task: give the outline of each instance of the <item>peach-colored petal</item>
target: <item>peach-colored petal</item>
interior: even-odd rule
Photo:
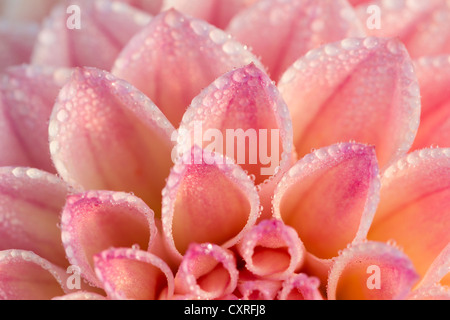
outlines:
[[[54,265],[30,251],[14,250],[7,250],[5,251],[0,251],[0,300],[49,300],[54,297],[63,295],[70,292],[66,286],[65,281],[67,277],[65,271],[61,268]]]
[[[305,274],[292,275],[292,276],[283,282],[283,286],[278,295],[278,300],[324,300],[319,290],[320,283],[319,279],[313,277],[309,277]]]
[[[111,68],[116,57],[129,40],[133,36],[145,25],[150,21],[151,17],[142,11],[131,7],[124,3],[105,0],[68,0],[55,7],[44,23],[33,51],[32,60],[33,64],[61,67],[79,67],[83,66],[96,67],[106,70]],[[78,6],[80,15],[78,27],[74,22],[77,11],[70,11],[72,5]]]
[[[231,160],[218,155],[214,156],[194,146],[191,153],[187,154],[178,160],[168,177],[167,184],[163,192],[163,202],[162,217],[164,233],[169,247],[176,256],[180,259],[192,242],[201,243],[211,243],[221,245],[227,248],[236,244],[242,237],[248,229],[254,225],[260,211],[258,194],[252,181],[240,167],[233,164]]]
[[[276,173],[280,175],[291,166],[292,152],[292,125],[287,106],[269,77],[253,64],[234,70],[221,76],[195,98],[183,117],[178,133],[178,140],[177,150],[179,154],[190,152],[191,147],[195,144],[210,152],[223,154],[231,158],[254,178],[255,184],[261,184],[269,179]]]
[[[79,301],[92,300],[105,300],[107,299],[103,296],[96,293],[89,292],[83,291],[80,291],[72,293],[63,296],[55,297],[51,300],[66,300],[70,301],[75,300]]]
[[[11,20],[0,19],[0,73],[7,67],[29,62],[33,49],[33,44],[39,31],[38,25],[33,23],[23,23]]]
[[[174,290],[174,278],[170,268],[166,265],[164,261],[148,252],[130,249],[112,249],[101,252],[94,257],[96,274],[102,283],[105,290],[109,298],[114,299],[126,299],[149,300],[159,299],[162,293],[168,300],[172,297]]]
[[[126,82],[118,79],[106,72],[89,68],[85,68],[75,71],[71,80],[61,91],[51,117],[49,128],[51,154],[58,172],[65,180],[80,184],[87,189],[133,192],[149,204],[158,214],[161,203],[161,192],[172,165],[171,154],[173,144],[170,139],[174,129],[158,108],[145,96]]]
[[[405,299],[419,278],[414,269],[413,265],[406,255],[397,249],[383,243],[373,242],[364,242],[344,250],[335,260],[329,275],[327,291],[328,299],[333,300],[394,300]]]
[[[207,1],[201,0],[165,0],[163,10],[173,8],[187,15],[195,17],[206,21],[222,29],[226,27],[235,14],[244,9],[250,6],[259,0],[211,0]]]
[[[368,12],[368,6],[378,6],[380,15],[372,18],[380,18],[379,26],[374,25],[371,19],[369,23],[364,23],[368,35],[380,37],[393,37],[397,38],[405,44],[411,56],[415,58],[420,56],[444,54],[450,54],[450,5],[448,1],[444,0],[411,1],[407,0],[388,1],[381,0],[376,0],[360,5],[357,9],[358,15],[363,23],[369,20],[375,11]]]
[[[338,142],[354,140],[358,142],[375,145],[380,166],[383,167],[393,159],[406,153],[412,145],[419,124],[420,112],[420,93],[412,62],[404,46],[398,40],[371,38],[362,39],[352,38],[336,43],[330,44],[309,52],[306,56],[298,60],[283,76],[279,85],[279,89],[287,104],[291,113],[294,131],[294,145],[300,157],[310,152],[311,148],[319,148]]]
[[[384,241],[393,240],[400,246],[413,262],[415,267],[420,275],[424,276],[432,263],[442,251],[450,242],[450,177],[450,149],[424,149],[410,154],[388,168],[383,174],[380,200],[380,204],[368,235],[370,240]]]
[[[303,244],[299,238],[295,229],[287,226],[280,220],[264,220],[250,230],[237,245],[238,251],[245,261],[247,269],[255,275],[268,279],[281,280],[286,279],[298,269],[302,264],[304,259],[305,251]]]
[[[48,123],[58,92],[70,76],[70,70],[29,66],[10,67],[5,71],[0,83],[0,100],[1,118],[0,122],[5,122],[2,126],[2,136],[0,146],[3,150],[11,144],[11,148],[7,148],[8,152],[2,152],[0,158],[0,166],[27,166],[44,170],[50,172],[56,172],[50,158],[48,138]]]
[[[57,226],[60,220],[60,212],[64,205],[68,190],[68,186],[56,176],[36,169],[3,167],[0,170],[0,250],[19,249],[32,251],[55,264],[62,266],[68,265],[60,237],[60,231]]]
[[[61,236],[68,258],[72,265],[79,266],[84,277],[95,286],[101,286],[101,282],[96,279],[93,268],[94,255],[111,247],[138,247],[144,250],[150,249],[157,231],[154,220],[154,213],[142,200],[130,194],[118,192],[100,191],[91,191],[86,193],[72,195],[68,197],[67,202],[62,214]]]
[[[172,9],[157,16],[137,35],[133,38],[121,53],[116,62],[113,71],[115,75],[130,82],[152,99],[164,113],[173,125],[177,127],[187,107],[193,98],[199,94],[201,90],[212,82],[219,76],[233,69],[254,62],[262,68],[256,57],[249,52],[244,46],[233,40],[223,31],[212,26],[203,21],[185,16]]]
[[[295,164],[285,175],[276,189],[273,205],[275,218],[281,219],[288,225],[296,229],[305,246],[307,251],[322,259],[328,259],[337,256],[339,250],[344,249],[349,242],[365,239],[378,203],[380,186],[376,156],[373,147],[352,143],[344,143],[335,145],[318,150],[306,156]]]
[[[415,150],[425,148],[432,146],[446,147],[450,147],[450,56],[429,57],[422,58],[416,61],[415,66],[416,73],[419,81],[422,104],[421,120],[418,132],[412,148]]]
[[[237,15],[231,22],[227,30],[242,43],[251,47],[254,53],[261,57],[263,64],[268,67],[271,78],[277,80],[291,64],[310,50],[326,43],[337,41],[349,37],[357,37],[364,36],[363,29],[360,25],[353,9],[346,0],[324,0],[320,1],[300,0],[260,0],[253,6]]]
[[[188,294],[199,299],[216,299],[230,294],[236,289],[238,278],[238,272],[236,268],[236,261],[233,254],[227,250],[219,246],[212,244],[191,244],[183,257],[181,264],[175,277],[175,294]]]

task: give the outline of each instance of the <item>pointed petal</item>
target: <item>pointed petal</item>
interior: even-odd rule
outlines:
[[[168,299],[172,297],[174,290],[174,277],[169,267],[159,258],[147,252],[130,249],[111,249],[98,254],[94,257],[96,274],[102,283],[109,298],[114,299],[127,299],[150,300],[155,300],[159,298],[163,291]]]
[[[287,226],[281,221],[277,220],[264,220],[249,231],[237,245],[238,251],[245,261],[247,269],[255,275],[267,279],[282,280],[287,278],[299,268],[303,263],[305,251],[303,244],[299,238],[295,229]]]
[[[378,174],[378,168],[374,148],[358,144],[347,143],[327,147],[310,154],[302,159],[289,170],[278,186],[275,193],[273,205],[275,218],[281,219],[288,225],[296,229],[308,252],[322,259],[328,259],[337,256],[339,250],[345,248],[347,244],[353,241],[365,239],[378,203],[380,184]]]
[[[426,272],[432,263],[450,241],[450,235],[448,231],[450,227],[450,149],[425,149],[413,153],[401,159],[386,170],[383,175],[380,200],[380,204],[368,235],[368,239],[380,241],[394,240],[404,251],[409,256],[418,272],[422,277]]]
[[[280,174],[291,166],[292,152],[292,125],[288,109],[269,77],[252,63],[248,66],[236,69],[220,77],[195,98],[183,117],[178,133],[178,139],[177,151],[181,154],[190,152],[192,146],[196,144],[211,152],[223,154],[231,158],[254,178],[256,184],[261,184],[276,173]]]
[[[0,251],[0,300],[48,300],[56,296],[60,296],[69,292],[65,287],[65,282],[66,276],[64,270],[52,264],[46,260],[29,251],[15,250],[8,250],[4,251]]]
[[[119,77],[130,82],[154,101],[176,128],[177,127],[187,107],[193,98],[199,94],[201,90],[212,82],[219,76],[235,68],[254,62],[262,69],[262,65],[258,61],[244,46],[233,40],[225,33],[201,20],[187,17],[172,9],[162,13],[153,19],[139,34],[135,36],[121,53],[114,66],[113,73]]]
[[[9,66],[18,65],[24,63],[29,63],[33,48],[33,44],[37,36],[39,29],[38,25],[33,23],[22,23],[12,20],[8,20],[0,19],[0,73]]]
[[[365,24],[367,34],[379,37],[395,37],[404,43],[413,58],[429,55],[450,54],[450,4],[444,0],[414,1],[401,0],[394,3],[390,1],[376,0],[366,4],[363,4],[356,9],[361,21],[366,21],[370,18],[374,11],[369,14],[368,6],[377,6],[381,13],[379,17],[380,21],[380,28],[374,28],[371,23]]]
[[[170,139],[174,129],[156,106],[146,97],[127,83],[105,72],[95,69],[86,68],[75,71],[72,79],[61,91],[51,117],[49,129],[51,154],[57,170],[65,180],[80,184],[87,189],[133,192],[158,212],[161,204],[161,192],[172,163],[171,158],[172,143]]]
[[[263,0],[258,2],[253,6],[237,15],[231,22],[227,30],[240,42],[251,47],[255,54],[262,57],[263,64],[268,67],[271,78],[277,80],[292,63],[309,51],[323,44],[337,41],[345,38],[365,36],[353,9],[346,0],[325,0],[321,1],[295,0]]]
[[[108,70],[112,67],[115,58],[131,37],[150,21],[150,16],[123,3],[103,0],[71,0],[67,3],[62,3],[54,8],[44,23],[33,51],[32,64],[62,67],[75,67],[88,66]],[[76,5],[79,10],[73,11],[71,5]],[[78,13],[79,25],[75,25]]]
[[[402,155],[408,151],[412,144],[419,124],[420,112],[420,91],[411,61],[403,45],[396,40],[371,38],[365,39],[347,39],[338,43],[330,44],[310,52],[304,57],[298,60],[283,76],[278,87],[291,112],[294,130],[294,145],[300,157],[308,153],[313,148],[320,148],[337,142],[354,140],[358,142],[375,145],[380,166],[383,167],[394,158]]]
[[[61,221],[62,239],[70,264],[79,266],[83,275],[92,285],[101,286],[100,282],[96,279],[93,269],[93,259],[94,255],[111,247],[127,247],[138,246],[146,251],[151,245],[157,231],[154,221],[153,211],[140,199],[132,195],[120,192],[98,191],[91,191],[86,193],[69,196],[63,211]]]
[[[313,277],[309,277],[304,274],[298,274],[290,277],[290,278],[283,282],[283,286],[278,296],[278,300],[324,300],[319,290],[320,283],[319,279]]]
[[[450,56],[440,56],[438,57],[428,57],[422,58],[416,61],[415,66],[416,73],[419,81],[422,103],[422,109],[419,130],[413,146],[414,150],[425,148],[432,146],[446,147],[450,147]]]
[[[413,265],[406,255],[397,249],[383,243],[373,242],[364,242],[356,245],[344,251],[335,261],[329,275],[327,295],[329,300],[400,300],[406,298],[419,278],[414,269]]]
[[[0,159],[0,166],[21,165],[40,169],[50,172],[55,172],[50,156],[48,138],[48,123],[54,103],[60,89],[68,79],[71,71],[67,69],[46,68],[33,66],[18,66],[7,69],[2,77],[0,85],[0,105],[2,109],[2,117],[5,124],[3,128],[1,143],[4,147],[8,143],[15,144],[12,150],[19,149],[12,152],[2,152]],[[17,155],[23,155],[23,160],[18,158]]]
[[[0,250],[17,249],[32,251],[55,264],[62,266],[68,265],[60,237],[60,231],[57,226],[60,220],[60,212],[64,205],[68,190],[68,186],[56,176],[36,169],[2,167],[0,171]]]
[[[236,289],[238,278],[238,272],[236,266],[236,261],[233,254],[227,250],[212,244],[191,244],[185,254],[175,277],[175,292],[178,294],[188,294],[202,300],[207,300],[216,299],[230,294]]]
[[[192,152],[179,159],[169,175],[166,187],[163,191],[163,202],[162,217],[164,233],[169,247],[179,258],[185,253],[190,243],[211,243],[221,245],[228,248],[236,244],[249,229],[255,224],[260,209],[258,195],[254,184],[241,168],[222,156],[214,156],[194,146]]]
[[[163,10],[173,8],[187,15],[195,17],[206,21],[219,28],[224,29],[233,17],[235,15],[240,11],[250,6],[258,0],[229,0],[225,1],[219,0],[212,0],[208,1],[198,0],[165,0]]]
[[[92,300],[106,300],[106,298],[100,295],[95,293],[82,291],[79,291],[74,293],[68,294],[63,296],[55,297],[51,300],[69,300],[67,301],[75,300],[79,301]]]

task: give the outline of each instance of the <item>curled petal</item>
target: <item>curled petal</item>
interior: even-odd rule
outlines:
[[[237,292],[239,293],[239,297],[243,300],[275,300],[282,286],[282,281],[276,280],[263,279],[259,279],[250,274],[241,272],[240,277],[237,288]]]
[[[104,0],[70,0],[55,7],[44,23],[33,51],[32,60],[33,64],[61,67],[75,67],[88,66],[108,70],[112,67],[115,58],[131,37],[150,21],[150,16],[123,3]],[[77,25],[77,13],[79,22]]]
[[[112,249],[101,252],[94,257],[95,265],[95,271],[110,299],[127,299],[150,300],[159,299],[162,295],[169,300],[173,295],[174,289],[174,280],[173,275],[169,267],[159,258],[148,252],[130,249]]]
[[[83,291],[79,291],[77,292],[71,293],[63,296],[55,297],[51,300],[75,300],[79,301],[90,300],[106,300],[106,298],[96,293],[89,292]]]
[[[221,156],[214,156],[194,146],[191,153],[187,154],[178,160],[171,172],[167,181],[167,185],[163,191],[163,200],[162,217],[164,233],[169,247],[176,256],[180,259],[192,242],[217,244],[228,248],[236,244],[242,237],[255,223],[260,210],[258,194],[252,181],[239,166],[235,165],[228,159]]]
[[[397,249],[383,243],[373,242],[364,242],[344,250],[335,260],[329,274],[327,290],[328,300],[396,300],[405,299],[419,278],[411,262],[406,255]]]
[[[56,176],[36,169],[2,167],[0,171],[0,250],[17,249],[32,251],[55,264],[62,266],[68,266],[61,240],[60,231],[57,226],[60,221],[60,212],[64,205],[68,190],[68,186]]]
[[[238,278],[238,272],[236,268],[236,260],[231,252],[216,245],[210,244],[191,244],[185,254],[175,277],[175,292],[178,294],[188,294],[199,299],[216,299],[230,294],[236,289]]]
[[[320,1],[298,0],[263,0],[258,2],[253,6],[237,15],[231,22],[227,30],[241,42],[251,47],[255,54],[262,57],[263,64],[268,67],[272,79],[278,80],[284,71],[296,60],[309,51],[325,43],[329,43],[350,37],[357,37],[364,36],[363,29],[360,25],[353,9],[346,0],[324,0]]]
[[[258,0],[226,0],[228,1],[216,0],[205,1],[201,0],[166,0],[164,3],[163,9],[173,8],[187,15],[195,17],[206,21],[222,29],[226,27],[233,16],[241,10],[248,7]]]
[[[134,247],[138,246],[144,250],[150,249],[157,231],[154,221],[153,211],[140,199],[132,195],[120,192],[92,191],[87,193],[72,195],[68,197],[67,202],[62,214],[61,236],[68,258],[72,265],[80,266],[81,272],[88,281],[94,285],[100,287],[101,283],[95,276],[93,269],[93,260],[94,255],[110,247]]]
[[[380,199],[380,203],[368,236],[369,240],[384,241],[394,240],[412,260],[417,271],[423,277],[432,263],[450,242],[450,235],[448,231],[450,227],[450,149],[424,149],[410,154],[388,168],[383,175]]]
[[[299,238],[295,229],[287,226],[282,222],[278,220],[264,220],[248,232],[238,244],[237,247],[240,254],[244,259],[246,263],[246,268],[255,275],[268,279],[280,280],[285,279],[297,270],[302,264],[304,259],[305,251],[303,244]]]
[[[8,250],[4,251],[0,251],[0,300],[49,300],[54,297],[63,295],[69,292],[66,286],[65,281],[67,277],[63,269],[54,265],[46,260],[29,251],[15,250]]]
[[[189,152],[194,144],[201,147],[210,152],[222,154],[234,159],[236,163],[244,168],[254,179],[256,184],[261,184],[276,173],[286,171],[291,164],[292,154],[292,125],[288,109],[269,77],[253,64],[236,69],[220,77],[193,100],[191,105],[184,115],[178,133],[178,140],[177,151],[181,154]]]
[[[411,300],[422,300],[420,301],[427,300],[450,300],[450,290],[448,286],[446,287],[440,285],[436,285],[431,287],[420,290],[411,295],[408,299]]]
[[[416,150],[433,146],[446,147],[450,147],[450,56],[441,56],[437,57],[428,57],[422,58],[416,61],[415,66],[416,73],[419,81],[422,104],[422,108],[420,124],[417,136],[414,142],[413,149]]]
[[[44,170],[50,172],[56,171],[50,159],[48,137],[48,123],[55,100],[61,88],[70,76],[70,70],[29,66],[18,66],[7,69],[2,77],[0,85],[0,112],[1,122],[5,123],[4,128],[1,124],[2,132],[1,147],[10,145],[9,152],[2,152],[0,160],[0,166],[14,165],[27,166]]]
[[[324,300],[319,290],[320,282],[318,278],[313,277],[309,277],[304,274],[298,274],[296,275],[292,275],[290,278],[283,282],[282,288],[278,295],[278,300]]]
[[[113,71],[115,75],[130,82],[154,101],[172,123],[174,126],[178,126],[183,114],[193,98],[199,94],[201,90],[212,82],[219,76],[235,68],[254,62],[262,69],[262,65],[258,61],[244,46],[233,40],[223,31],[212,26],[201,20],[187,17],[172,9],[157,16],[138,34],[133,38],[121,53],[116,62]]]
[[[404,46],[398,40],[371,38],[361,39],[351,38],[310,51],[305,57],[299,59],[283,76],[279,84],[279,89],[287,104],[291,113],[294,130],[294,145],[300,157],[308,153],[313,148],[318,148],[342,141],[354,141],[375,145],[380,166],[383,167],[395,158],[401,156],[410,149],[416,134],[420,117],[420,92],[412,62]]]
[[[49,128],[51,156],[59,174],[67,181],[82,185],[85,189],[133,192],[158,212],[161,204],[161,192],[170,169],[172,143],[170,139],[174,129],[158,108],[145,96],[126,82],[118,79],[106,72],[95,69],[86,68],[75,71],[69,83],[64,86],[60,93],[51,117]]]
[[[322,259],[328,259],[337,256],[339,250],[345,248],[348,243],[365,239],[374,215],[378,203],[380,186],[377,162],[374,148],[359,144],[345,143],[335,145],[318,150],[308,155],[299,161],[288,171],[279,184],[276,190],[273,203],[274,217],[283,220],[286,225],[291,226],[297,231],[308,252]]]
[[[429,55],[450,54],[450,4],[444,0],[414,1],[403,0],[395,1],[394,6],[391,1],[377,0],[360,5],[356,10],[361,21],[368,21],[365,26],[368,35],[380,37],[396,37],[405,44],[412,57],[417,57]],[[369,19],[375,12],[379,12],[379,24],[370,22]],[[369,7],[374,8],[376,5],[377,11],[369,10]]]

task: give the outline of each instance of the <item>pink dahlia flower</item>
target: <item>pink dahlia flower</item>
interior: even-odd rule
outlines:
[[[130,0],[4,1],[0,5],[0,276],[0,299],[299,299],[450,299],[450,286],[450,6],[448,1],[280,0]]]

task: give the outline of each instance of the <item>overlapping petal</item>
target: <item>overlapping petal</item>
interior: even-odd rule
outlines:
[[[300,0],[263,0],[258,2],[253,6],[237,15],[231,22],[227,30],[242,43],[251,47],[253,52],[260,57],[264,65],[268,67],[271,78],[277,81],[288,67],[307,52],[326,43],[333,42],[350,37],[359,37],[364,36],[363,29],[360,25],[353,9],[346,0],[324,0],[320,1]]]
[[[285,175],[276,189],[273,203],[274,217],[282,220],[297,231],[308,252],[321,259],[329,259],[338,255],[338,251],[344,249],[348,243],[365,239],[374,215],[378,203],[380,183],[377,163],[374,148],[369,146],[352,143],[343,143],[320,149],[298,161]]]
[[[147,12],[153,15],[155,15],[159,13],[162,7],[163,1],[165,0],[118,0],[120,1],[128,3],[128,4],[138,8]]]
[[[55,264],[61,266],[68,266],[61,240],[60,231],[58,227],[60,220],[60,213],[64,205],[69,188],[64,182],[54,175],[36,169],[4,167],[0,169],[0,250],[19,249],[32,251]]]
[[[95,271],[110,299],[124,299],[153,300],[162,298],[169,299],[172,297],[174,290],[174,278],[170,268],[166,265],[164,261],[152,254],[144,251],[129,249],[110,249],[96,255],[94,259],[95,263]]]
[[[404,46],[398,40],[373,38],[359,39],[354,38],[331,44],[309,52],[306,56],[298,60],[283,76],[278,86],[291,112],[294,131],[294,145],[300,157],[306,154],[313,148],[320,148],[337,142],[354,140],[358,142],[375,145],[380,166],[383,167],[393,159],[406,153],[412,145],[419,125],[420,113],[420,92],[412,62]]]
[[[74,72],[71,80],[61,91],[51,117],[49,128],[51,154],[58,173],[66,180],[82,185],[85,189],[133,192],[149,204],[158,214],[161,203],[161,192],[171,167],[171,155],[172,143],[170,139],[174,129],[158,108],[144,95],[123,80],[118,79],[106,72],[85,67]]]
[[[293,274],[290,278],[283,282],[283,286],[278,295],[278,300],[324,300],[319,290],[320,283],[319,279],[313,277],[309,277],[305,274]]]
[[[450,149],[424,149],[410,154],[386,169],[382,177],[380,204],[368,235],[370,240],[385,241],[394,240],[410,258],[419,274],[423,277],[432,263],[442,251],[450,242],[450,235],[448,231],[450,227]]]
[[[243,300],[275,300],[279,292],[282,287],[282,281],[278,280],[274,280],[259,278],[247,272],[241,270],[240,274],[237,289],[238,296]]]
[[[60,67],[95,67],[107,70],[111,68],[117,55],[131,38],[145,25],[151,20],[150,16],[144,12],[117,1],[99,0],[70,0],[60,4],[53,9],[50,15],[45,21],[41,29],[33,51],[32,64]]]
[[[84,277],[93,285],[101,287],[102,283],[94,275],[94,255],[99,253],[111,247],[138,247],[144,250],[150,249],[157,232],[154,220],[154,213],[142,200],[130,194],[118,192],[100,191],[92,191],[69,196],[61,217],[61,237],[70,263],[79,267]]]
[[[249,52],[244,46],[232,39],[223,31],[214,27],[203,21],[185,16],[173,9],[162,13],[154,18],[140,33],[133,38],[121,53],[114,65],[113,74],[130,82],[153,100],[164,113],[174,126],[178,126],[183,114],[193,98],[199,94],[201,90],[222,74],[236,68],[253,62],[262,68],[256,57]]]

